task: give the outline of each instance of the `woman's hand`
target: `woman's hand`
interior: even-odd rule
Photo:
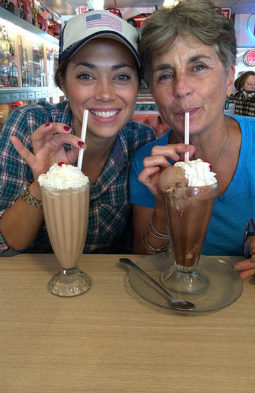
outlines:
[[[188,151],[191,158],[194,153],[196,148],[192,145],[187,145],[179,143],[180,144],[171,144],[163,146],[154,146],[151,151],[151,156],[144,159],[143,163],[144,169],[138,177],[139,181],[148,187],[148,188],[159,202],[162,203],[162,197],[161,193],[158,188],[158,180],[160,172],[171,165],[168,160],[169,158],[174,161],[178,161],[184,158],[184,153]]]
[[[71,128],[63,123],[48,123],[40,126],[33,134],[31,138],[33,148],[33,152],[30,152],[17,137],[13,136],[11,139],[13,145],[17,151],[30,167],[33,173],[35,181],[37,180],[40,174],[47,172],[51,165],[56,162],[62,162],[66,164],[74,164],[78,157],[78,152],[80,148],[84,148],[85,146],[81,139],[76,136],[71,134]],[[73,147],[69,151],[65,151],[64,144],[69,144]]]
[[[250,258],[236,263],[234,267],[239,273],[240,278],[244,279],[251,278],[254,274],[255,276],[255,236],[252,236],[250,239]]]

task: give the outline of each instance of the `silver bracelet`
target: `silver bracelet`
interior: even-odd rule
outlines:
[[[149,244],[146,236],[144,236],[142,240],[142,242],[145,247],[148,251],[148,253],[152,255],[153,254],[159,253],[165,251],[167,251],[170,245],[168,243],[158,248],[155,248]]]
[[[149,232],[155,237],[159,239],[165,239],[165,240],[169,239],[168,233],[162,233],[157,230],[153,224],[152,220],[152,216],[150,221],[149,228]]]
[[[20,196],[25,202],[31,206],[38,208],[42,208],[42,201],[33,196],[29,193],[29,189],[30,183],[27,182],[24,189],[22,191],[20,195]]]

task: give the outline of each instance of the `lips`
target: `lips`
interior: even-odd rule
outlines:
[[[191,115],[195,114],[199,109],[199,107],[197,107],[193,108],[195,107],[192,108],[182,109],[174,113],[177,115],[181,116],[185,116],[185,112],[186,114],[187,112]]]

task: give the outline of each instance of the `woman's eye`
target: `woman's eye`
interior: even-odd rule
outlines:
[[[198,64],[196,65],[192,68],[196,71],[200,71],[206,69],[204,68],[208,68],[203,64]]]
[[[86,73],[82,73],[77,76],[78,79],[87,80],[91,80],[92,78],[92,76]]]
[[[121,74],[117,76],[116,79],[122,81],[126,81],[131,79],[129,75],[125,74]]]
[[[175,76],[174,75],[173,73],[168,73],[166,74],[160,75],[159,77],[159,81],[163,81],[171,79]]]

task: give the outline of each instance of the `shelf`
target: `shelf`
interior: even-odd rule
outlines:
[[[0,8],[0,18],[2,18],[30,32],[35,34],[41,38],[52,43],[53,44],[59,45],[59,40],[43,31],[35,26],[10,12],[1,7]]]
[[[9,103],[19,101],[27,101],[44,99],[64,96],[64,93],[57,87],[52,84],[52,80],[54,72],[53,68],[54,64],[54,58],[52,58],[51,68],[46,65],[50,62],[46,60],[46,55],[45,48],[50,47],[56,47],[55,51],[58,52],[59,40],[43,31],[26,21],[3,8],[0,7],[0,18],[5,22],[0,23],[7,26],[13,34],[12,44],[15,49],[16,57],[14,63],[16,67],[18,76],[16,85],[12,83],[9,84],[13,86],[24,84],[24,87],[6,87],[5,80],[0,80],[0,104]],[[44,48],[44,53],[41,57],[43,62],[43,69],[44,75],[48,75],[48,78],[51,78],[51,87],[33,86],[29,86],[25,79],[23,82],[21,73],[25,68],[23,62],[26,58],[26,67],[30,73],[31,78],[40,78],[35,71],[37,70],[36,66],[40,65],[37,59],[32,56],[32,46],[34,41],[33,37],[26,41],[28,35],[26,32],[34,34],[38,37]],[[7,71],[0,78],[16,76],[10,73],[8,74],[8,66],[3,65],[7,68]],[[25,32],[16,32],[15,25],[25,30]],[[25,50],[27,58],[25,57],[21,60],[21,50]],[[22,37],[24,36],[24,43],[18,40],[18,34]],[[11,59],[12,63],[14,58]],[[31,47],[29,46],[31,41]],[[49,68],[51,73],[49,74]]]
[[[39,87],[29,87],[27,88],[0,88],[0,103],[7,103],[19,101],[39,100],[42,99],[49,98],[57,96],[60,97],[60,96],[64,96],[64,94],[59,88]]]

